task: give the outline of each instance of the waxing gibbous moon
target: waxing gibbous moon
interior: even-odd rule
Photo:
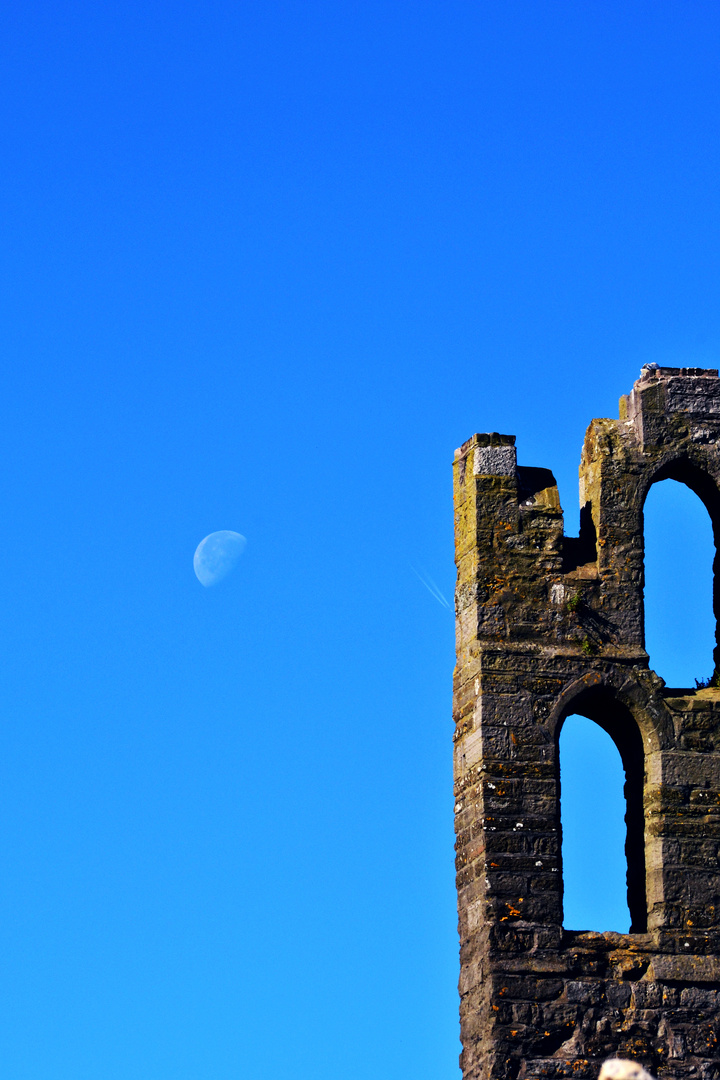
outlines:
[[[223,579],[233,570],[244,550],[247,542],[245,537],[235,531],[222,530],[211,533],[202,540],[196,549],[193,560],[194,571],[201,584],[206,587],[212,586]]]

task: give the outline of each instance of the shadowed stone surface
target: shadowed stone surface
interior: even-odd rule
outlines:
[[[454,684],[457,883],[461,950],[461,1064],[464,1080],[518,1080],[596,1077],[602,1060],[611,1055],[636,1059],[660,1078],[720,1080],[720,689],[670,690],[648,666],[643,627],[643,504],[651,484],[670,477],[685,483],[704,501],[717,539],[720,526],[720,381],[716,370],[644,368],[631,393],[620,400],[620,419],[594,419],[587,431],[580,466],[581,536],[565,538],[557,486],[549,470],[517,466],[513,435],[476,434],[455,453],[454,476],[457,579],[456,600],[457,661]],[[566,715],[579,712],[600,724],[616,741],[626,772],[629,935],[563,929],[558,757],[558,736]],[[720,608],[716,572],[715,613]]]

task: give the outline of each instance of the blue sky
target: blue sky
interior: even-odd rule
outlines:
[[[419,581],[416,570],[450,599],[453,587],[451,479],[452,450],[477,430],[516,433],[520,463],[554,469],[570,533],[577,530],[577,470],[584,429],[593,416],[613,416],[644,362],[716,366],[720,355],[719,159],[720,13],[714,3],[352,2],[28,3],[0,15],[1,346],[4,359],[1,492],[6,568],[0,583],[2,638],[0,757],[0,1058],[13,1080],[299,1080],[457,1077],[457,953],[452,841],[450,678],[453,664],[453,616]],[[666,527],[673,507],[658,493],[652,585],[653,663],[678,682],[708,675],[708,618],[678,633],[677,606],[667,584],[677,574]],[[236,572],[208,590],[193,576],[193,550],[208,532],[235,529],[249,540]],[[672,522],[702,596],[710,557],[703,509]],[[579,899],[578,920],[596,918]]]

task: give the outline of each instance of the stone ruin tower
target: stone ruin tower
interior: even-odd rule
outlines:
[[[683,482],[698,494],[710,513],[717,544],[720,532],[720,381],[716,370],[647,366],[620,406],[620,419],[593,419],[586,435],[580,466],[581,525],[579,538],[565,537],[557,486],[550,470],[517,466],[514,435],[476,434],[455,453],[454,474],[457,586],[457,663],[454,682],[457,880],[461,950],[461,1062],[464,1080],[518,1080],[597,1077],[600,1062],[613,1054],[637,1059],[661,1078],[720,1080],[720,697],[717,647],[715,677],[705,690],[671,689],[649,668],[643,626],[643,505],[651,484],[669,477]],[[581,714],[598,723],[615,741],[625,768],[627,888],[631,933],[597,933],[564,926],[559,803],[558,736],[569,714]],[[720,614],[720,565],[715,558],[715,613]]]

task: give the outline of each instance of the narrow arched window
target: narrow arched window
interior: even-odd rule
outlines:
[[[645,576],[645,647],[650,657],[650,666],[672,687],[694,688],[697,682],[709,681],[714,671],[715,619],[713,612],[713,558],[715,553],[712,526],[707,509],[699,497],[685,484],[673,479],[665,479],[650,488],[644,508]]]
[[[560,819],[562,835],[562,849],[564,925],[567,929],[622,932],[644,932],[647,924],[645,881],[643,791],[644,783],[644,758],[641,739],[635,722],[629,711],[605,695],[581,703],[582,712],[571,713],[564,721],[559,740]]]

